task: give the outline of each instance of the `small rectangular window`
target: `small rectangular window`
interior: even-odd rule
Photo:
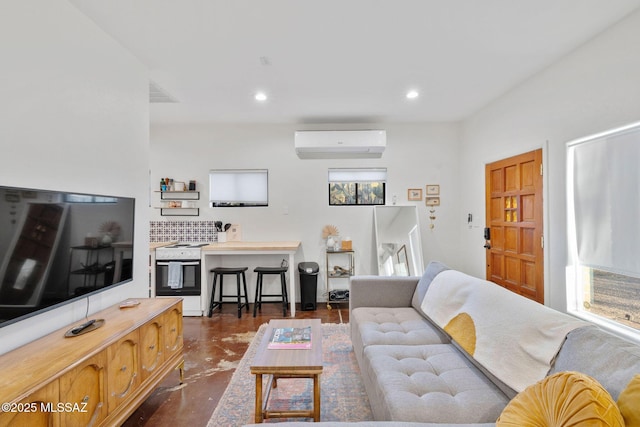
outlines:
[[[258,206],[268,206],[268,169],[246,169],[230,170],[226,170],[211,170],[209,173],[209,187],[210,203],[211,207],[235,207]]]
[[[385,205],[386,168],[371,168],[339,169],[329,169],[328,177],[329,185],[329,205],[336,206],[369,205]]]
[[[101,196],[88,195],[78,194],[64,194],[64,201],[68,203],[117,203],[118,199],[117,198]]]

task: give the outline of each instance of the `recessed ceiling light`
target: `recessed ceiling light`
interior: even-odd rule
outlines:
[[[267,100],[267,95],[263,92],[257,92],[255,95],[255,100],[262,102]]]
[[[407,92],[406,97],[409,99],[414,99],[418,97],[419,95],[419,93],[415,90],[411,90]]]

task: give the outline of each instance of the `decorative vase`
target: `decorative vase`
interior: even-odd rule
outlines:
[[[329,250],[334,250],[335,242],[333,236],[329,236],[327,239],[327,243],[326,243],[328,251]]]
[[[101,243],[103,246],[107,246],[111,244],[113,241],[112,237],[110,233],[105,233],[102,238]]]

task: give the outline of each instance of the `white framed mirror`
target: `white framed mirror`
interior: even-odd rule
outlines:
[[[422,276],[424,268],[420,231],[416,206],[374,206],[374,215],[375,236],[378,272],[379,276]]]

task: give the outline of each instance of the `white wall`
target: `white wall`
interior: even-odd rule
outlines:
[[[136,197],[136,217],[134,267],[134,281],[118,288],[90,298],[89,313],[94,312],[128,297],[147,296],[148,278],[148,75],[140,63],[65,0],[12,0],[3,2],[0,18],[0,50],[3,56],[0,73],[0,185]],[[87,301],[82,300],[0,329],[0,354],[85,317]]]
[[[154,189],[159,186],[159,181],[162,176],[182,181],[196,180],[202,193],[200,217],[179,217],[180,220],[214,220],[241,224],[244,241],[275,240],[302,240],[302,249],[297,255],[296,261],[316,261],[322,268],[325,264],[321,229],[328,224],[337,225],[341,236],[352,238],[356,256],[356,274],[376,274],[377,270],[374,248],[373,207],[337,207],[328,205],[328,167],[386,167],[388,171],[387,204],[391,204],[395,195],[398,205],[417,204],[420,217],[425,260],[437,259],[455,266],[458,262],[456,242],[459,241],[456,216],[459,211],[457,204],[459,189],[457,154],[458,150],[458,127],[454,124],[369,124],[366,128],[387,130],[387,148],[381,159],[302,160],[296,156],[294,148],[294,131],[301,128],[291,125],[175,125],[151,126],[151,181]],[[269,206],[248,208],[208,208],[208,171],[214,168],[269,168]],[[440,184],[442,204],[438,210],[435,230],[429,230],[427,212],[424,202],[407,202],[407,188],[424,188],[426,184]],[[323,125],[323,129],[364,128],[356,125]],[[177,220],[161,216],[157,209],[152,211],[153,219]],[[153,193],[154,203],[158,204],[158,193]],[[323,287],[324,279],[323,275],[319,280],[319,288]]]
[[[565,143],[573,139],[640,120],[640,52],[637,47],[640,40],[640,12],[636,12],[583,46],[482,110],[463,124],[461,151],[461,200],[461,213],[474,212],[476,229],[462,226],[459,260],[464,271],[480,277],[485,277],[485,255],[481,229],[484,225],[484,164],[540,147],[544,148],[545,178],[545,244],[546,304],[560,310],[566,310],[565,269],[567,262],[565,181]]]

